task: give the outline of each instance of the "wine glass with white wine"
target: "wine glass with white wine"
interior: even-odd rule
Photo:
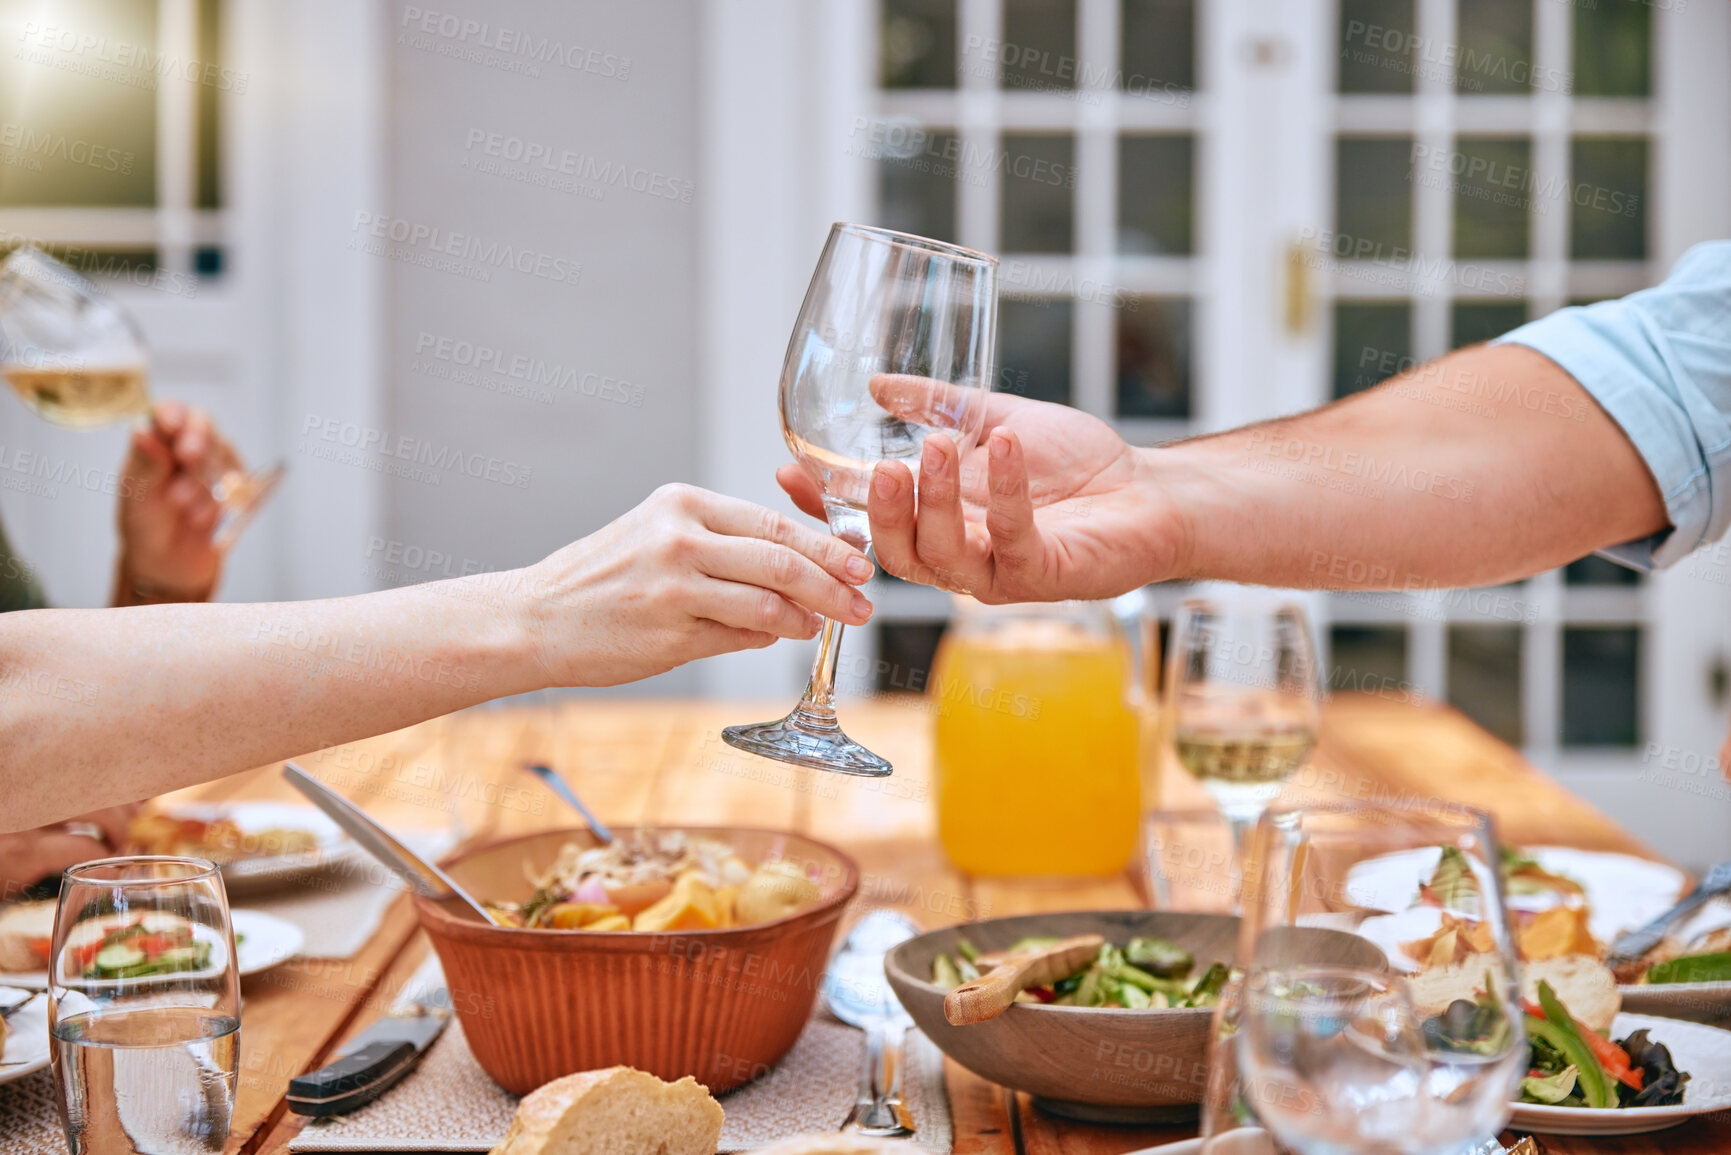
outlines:
[[[992,380],[997,306],[995,257],[949,244],[879,228],[837,222],[831,229],[792,333],[781,376],[780,407],[784,436],[796,459],[820,486],[831,531],[863,550],[871,546],[866,500],[874,466],[881,460],[905,461],[917,472],[923,441],[930,436],[949,436],[964,456],[979,441]],[[727,727],[723,739],[734,747],[796,765],[864,776],[889,775],[892,765],[841,732],[834,710],[834,679],[842,626],[826,619],[810,681],[799,705],[782,721]]]
[[[81,430],[150,414],[147,352],[141,335],[125,310],[80,274],[34,247],[17,248],[0,265],[0,374],[28,406],[52,423]],[[284,469],[280,463],[252,473],[227,450],[212,455],[200,477],[222,508],[214,539],[222,549],[231,545],[281,479]]]
[[[1248,598],[1234,602],[1201,598],[1185,600],[1173,621],[1167,678],[1178,761],[1207,789],[1231,827],[1241,863],[1244,841],[1259,816],[1308,757],[1314,745],[1319,721],[1320,681],[1310,627],[1302,608],[1290,602],[1272,605]]]

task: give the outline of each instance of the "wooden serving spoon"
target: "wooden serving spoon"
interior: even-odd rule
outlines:
[[[1044,948],[1017,952],[992,952],[980,955],[975,964],[983,969],[990,967],[978,980],[961,985],[949,991],[944,1000],[945,1018],[953,1025],[969,1025],[989,1020],[1003,1013],[1014,1001],[1019,992],[1032,986],[1049,986],[1085,967],[1098,953],[1105,940],[1100,934],[1087,934],[1067,938]]]

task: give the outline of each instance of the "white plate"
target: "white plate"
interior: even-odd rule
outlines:
[[[1527,847],[1523,850],[1546,870],[1569,878],[1582,885],[1590,909],[1589,927],[1595,938],[1606,945],[1623,931],[1638,928],[1669,909],[1679,897],[1686,881],[1682,872],[1668,865],[1621,854],[1556,847]],[[1417,848],[1359,862],[1348,871],[1348,896],[1361,907],[1392,912],[1405,911],[1416,903],[1419,886],[1430,878],[1440,857],[1441,848]],[[1557,904],[1550,895],[1511,896],[1507,905],[1516,910],[1541,910]]]
[[[1653,1132],[1675,1126],[1694,1116],[1731,1107],[1731,1031],[1680,1020],[1627,1013],[1617,1015],[1612,1025],[1612,1039],[1622,1039],[1635,1030],[1649,1027],[1651,1040],[1666,1045],[1678,1070],[1691,1074],[1682,1103],[1674,1106],[1612,1109],[1593,1109],[1531,1104],[1515,1104],[1509,1126],[1515,1130],[1555,1135],[1608,1136]]]
[[[46,995],[38,994],[32,1001],[13,1014],[6,1022],[7,1032],[3,1057],[0,1061],[0,1085],[31,1074],[48,1066],[50,1062]],[[16,988],[0,987],[0,1005],[9,1005],[25,993]]]
[[[254,910],[236,909],[231,911],[231,921],[236,939],[236,959],[239,976],[245,977],[272,968],[294,957],[304,944],[304,934],[298,926],[279,917]]]
[[[236,939],[236,961],[238,976],[245,977],[275,967],[295,956],[304,943],[304,934],[297,926],[273,915],[245,909],[233,909],[230,915]],[[48,984],[47,970],[21,973],[0,973],[0,983],[33,990],[45,990]],[[216,941],[216,934],[201,925],[195,928],[196,937]]]
[[[171,816],[209,821],[225,817],[234,821],[245,835],[275,828],[310,831],[318,841],[315,849],[306,852],[241,859],[221,866],[221,874],[230,895],[266,890],[353,859],[364,853],[330,818],[312,806],[277,802],[242,802],[236,803],[175,805],[164,810]]]

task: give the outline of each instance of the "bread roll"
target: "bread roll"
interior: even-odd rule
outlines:
[[[703,1086],[688,1076],[672,1084],[631,1068],[622,1066],[564,1076],[537,1089],[522,1100],[507,1135],[490,1155],[715,1155],[723,1121],[723,1111]]]
[[[1469,956],[1466,961],[1448,966],[1431,967],[1406,977],[1408,991],[1415,1010],[1421,1020],[1442,1014],[1452,1002],[1462,999],[1472,1001],[1485,984],[1487,970],[1496,966],[1483,956]]]
[[[1608,1032],[1615,1017],[1621,1009],[1621,997],[1615,977],[1599,960],[1590,956],[1578,954],[1524,963],[1521,967],[1521,988],[1523,997],[1536,1004],[1538,1000],[1537,986],[1541,980],[1547,982],[1573,1018],[1588,1028],[1600,1032]]]
[[[1522,998],[1537,1005],[1539,981],[1548,982],[1564,1006],[1577,1021],[1594,1031],[1606,1032],[1621,1007],[1621,998],[1615,977],[1597,958],[1578,954],[1520,964]],[[1420,1019],[1441,1015],[1455,999],[1473,1000],[1484,987],[1487,964],[1483,957],[1469,957],[1468,961],[1448,967],[1435,967],[1406,977],[1410,996]]]

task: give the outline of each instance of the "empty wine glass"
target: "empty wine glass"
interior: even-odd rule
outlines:
[[[1272,603],[1244,593],[1232,600],[1196,598],[1184,601],[1174,619],[1167,671],[1176,757],[1210,794],[1232,828],[1239,859],[1244,841],[1258,816],[1312,752],[1319,722],[1320,682],[1311,631],[1303,609],[1292,602]]]
[[[839,222],[831,229],[790,338],[779,387],[783,433],[794,456],[821,488],[830,531],[864,550],[871,546],[866,500],[874,465],[885,460],[905,461],[915,469],[926,436],[949,436],[964,455],[979,441],[992,378],[996,319],[996,259],[987,255],[918,236]],[[795,765],[866,776],[889,775],[892,765],[842,733],[834,710],[834,676],[843,626],[826,619],[810,679],[799,705],[781,721],[725,728],[723,740],[735,747]]]
[[[197,858],[148,856],[87,861],[64,872],[51,946],[48,984],[51,1058],[62,1118],[71,1155],[142,1151],[182,1155],[223,1151],[229,1133],[238,1075],[240,995],[229,909],[224,884],[213,862]]]
[[[0,262],[0,374],[28,406],[50,422],[72,428],[93,428],[130,417],[147,417],[151,405],[147,388],[148,358],[143,340],[128,313],[87,279],[39,250],[26,245]],[[233,543],[280,480],[284,469],[280,463],[251,474],[231,452],[212,453],[200,477],[222,508],[214,540],[224,549]]]

